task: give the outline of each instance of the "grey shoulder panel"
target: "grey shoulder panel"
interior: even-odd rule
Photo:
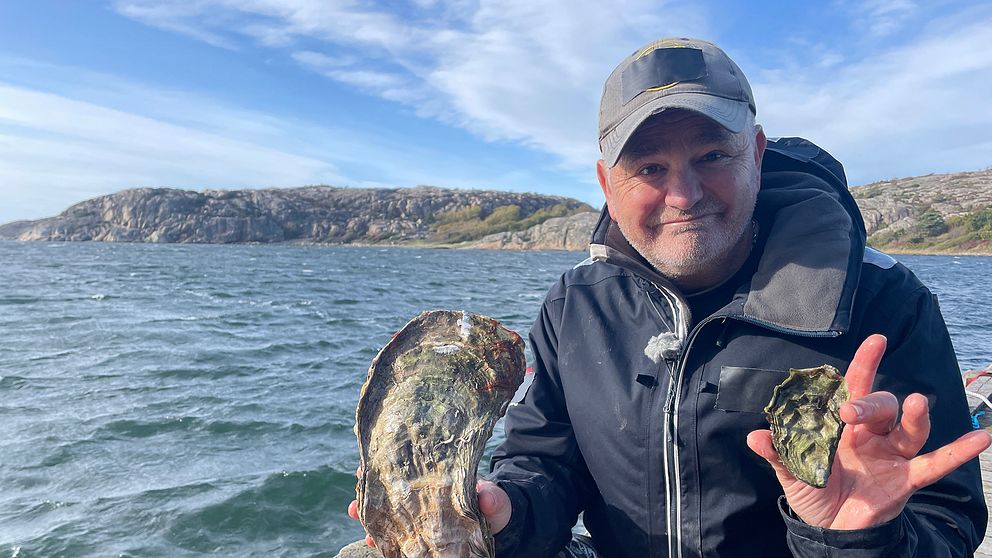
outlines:
[[[873,265],[882,269],[890,269],[898,262],[889,255],[869,247],[866,247],[864,253],[863,262],[869,264]]]
[[[583,266],[590,265],[596,262],[606,261],[608,258],[608,250],[607,246],[599,244],[590,244],[589,246],[590,256],[581,262],[575,265],[573,269],[576,269]]]
[[[573,266],[573,269],[577,269],[581,267],[591,265],[597,261],[592,257],[588,257],[580,262]]]

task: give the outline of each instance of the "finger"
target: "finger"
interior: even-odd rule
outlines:
[[[910,461],[910,476],[909,481],[915,491],[935,482],[963,464],[976,457],[992,444],[992,437],[986,431],[974,431],[961,436],[956,440],[930,453],[916,457]]]
[[[849,401],[843,404],[840,409],[841,418],[845,423],[853,425],[859,424],[863,425],[872,432],[879,435],[887,435],[894,430],[898,419],[899,406],[897,398],[889,392],[874,392],[858,399]]]
[[[504,490],[494,483],[487,480],[481,479],[477,481],[476,487],[479,503],[480,510],[486,517],[490,524],[491,532],[495,534],[502,530],[509,522],[512,512],[512,507],[508,496]]]
[[[903,412],[899,427],[889,439],[892,444],[902,456],[908,459],[914,457],[921,449],[929,436],[930,430],[929,408],[927,398],[920,394],[916,393],[908,396],[903,403]]]
[[[373,539],[370,535],[366,535],[365,540],[365,542],[368,546],[372,548],[376,548],[376,545]]]
[[[876,372],[886,348],[886,337],[876,334],[868,337],[860,346],[856,352],[848,368],[845,378],[851,399],[859,399],[870,393]]]
[[[347,511],[348,514],[351,519],[357,520],[359,519],[358,512],[358,504],[357,500],[352,500],[349,505]]]
[[[360,479],[362,478],[362,468],[360,464],[356,469],[356,473],[355,473],[357,478]]]
[[[786,482],[796,482],[795,478],[785,467],[773,445],[770,430],[755,430],[748,434],[746,441],[749,448],[758,455],[765,459],[773,468],[780,481],[784,486]]]

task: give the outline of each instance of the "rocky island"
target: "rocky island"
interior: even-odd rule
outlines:
[[[0,238],[21,240],[180,243],[270,243],[281,242],[347,244],[457,244],[475,240],[490,233],[523,230],[547,220],[593,210],[590,206],[569,198],[526,193],[445,189],[425,186],[402,189],[367,189],[316,186],[284,189],[190,191],[165,188],[132,189],[84,201],[51,218],[0,225]]]
[[[189,191],[164,188],[132,189],[78,203],[56,217],[0,225],[0,239],[70,241],[224,243],[288,243],[371,244],[473,247],[492,249],[533,249],[584,250],[599,214],[595,209],[574,199],[528,193],[447,189],[432,187],[366,189],[313,186],[287,189]],[[850,188],[864,216],[871,246],[894,253],[992,254],[992,168],[981,171],[930,175],[889,180]]]

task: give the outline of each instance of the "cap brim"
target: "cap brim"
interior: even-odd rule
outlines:
[[[733,133],[738,133],[742,131],[747,120],[747,115],[750,110],[747,102],[697,93],[676,93],[663,96],[648,102],[631,113],[600,141],[603,159],[609,167],[615,166],[623,149],[631,137],[644,121],[654,115],[669,109],[684,109],[699,113],[713,120]]]

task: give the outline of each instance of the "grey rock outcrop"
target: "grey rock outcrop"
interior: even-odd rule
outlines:
[[[493,234],[484,237],[476,243],[475,247],[486,249],[524,249],[549,250],[585,251],[588,246],[591,236],[599,217],[599,212],[582,212],[569,217],[553,218],[523,231],[505,232]]]
[[[930,209],[937,212],[945,219],[970,213],[992,205],[992,170],[929,175],[889,180],[851,188],[851,192],[861,210],[869,236],[884,230],[893,231],[913,228],[923,210]]]
[[[543,209],[561,204],[573,211],[587,206],[569,198],[511,192],[443,189],[425,186],[401,189],[360,189],[313,186],[304,188],[224,191],[210,190],[200,192],[162,188],[128,190],[82,202],[51,218],[0,226],[0,238],[25,240],[212,243],[279,242],[346,243],[403,243],[430,241],[434,223],[438,215],[478,206],[483,217],[502,206],[517,205],[521,219]]]

